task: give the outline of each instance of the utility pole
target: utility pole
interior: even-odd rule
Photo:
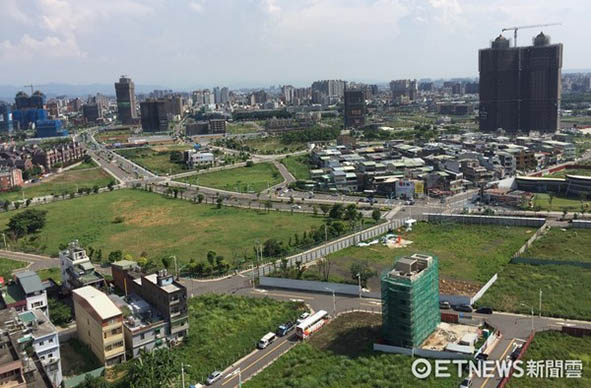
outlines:
[[[327,226],[328,225],[324,224],[325,234],[325,242],[327,242],[328,238],[327,230]]]
[[[359,293],[359,297],[361,300],[362,296],[361,279],[360,273],[357,273],[356,276],[358,279]]]
[[[542,303],[542,291],[540,288],[539,293],[539,316],[541,319]]]
[[[335,290],[327,287],[325,287],[325,290],[331,291],[333,296],[333,318],[336,318],[336,301]]]

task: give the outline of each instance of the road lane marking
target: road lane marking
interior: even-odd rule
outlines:
[[[273,349],[266,353],[262,356],[244,368],[239,367],[234,369],[235,370],[239,368],[241,370],[241,374],[243,373],[257,363],[280,348],[283,344],[290,343],[287,339],[279,344]],[[235,375],[225,381],[222,385],[225,385],[231,381],[239,375]]]
[[[509,343],[505,350],[499,359],[500,360],[504,360],[504,358],[509,349],[512,345],[515,340],[516,339],[512,339]],[[492,377],[488,377],[483,383],[480,387],[481,388],[485,387],[485,386],[490,379]]]

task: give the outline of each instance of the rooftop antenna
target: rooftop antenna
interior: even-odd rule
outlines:
[[[34,90],[34,85],[32,84],[28,85],[24,85],[23,87],[29,87],[31,90],[31,95],[33,94]]]
[[[542,27],[553,26],[562,25],[562,23],[550,23],[546,24],[530,25],[522,26],[518,26],[503,28],[502,31],[503,32],[511,30],[515,31],[514,32],[514,47],[517,47],[517,36],[518,30],[522,29],[526,29]]]

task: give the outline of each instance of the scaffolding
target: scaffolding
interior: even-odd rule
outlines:
[[[391,345],[405,347],[418,347],[435,329],[440,322],[439,296],[438,259],[435,255],[416,254],[406,257],[397,257],[392,270],[385,271],[381,276],[383,321],[382,327],[384,340]]]

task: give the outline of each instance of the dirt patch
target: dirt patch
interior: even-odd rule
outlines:
[[[472,326],[456,324],[450,324],[443,322],[441,322],[434,331],[423,343],[420,347],[424,349],[437,350],[439,351],[444,350],[448,343],[458,343],[463,336],[471,333],[480,334],[480,330],[476,327]]]
[[[379,340],[382,322],[381,315],[368,313],[356,312],[342,315],[331,321],[317,333],[312,336],[310,340],[310,344],[321,350],[329,351],[335,354],[351,357],[356,357],[372,350],[373,343]]]
[[[407,240],[401,238],[399,239],[392,239],[387,241],[386,246],[391,249],[404,248],[408,247],[409,245],[413,244],[413,241]]]
[[[439,283],[439,290],[441,294],[462,295],[469,296],[473,296],[479,291],[483,284],[477,282],[473,282],[450,279],[445,277],[440,276]]]

